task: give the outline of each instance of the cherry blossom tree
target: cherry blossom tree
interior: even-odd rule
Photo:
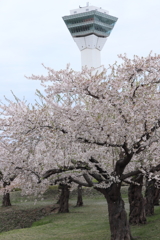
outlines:
[[[160,187],[159,183],[160,185],[160,174],[158,170],[158,173],[154,173],[154,174],[151,172],[149,172],[148,176],[146,178],[146,189],[145,193],[146,203],[145,207],[147,217],[148,216],[154,215],[155,198],[157,196],[155,196],[157,191],[158,191]],[[158,197],[158,201],[159,203],[159,199]]]
[[[92,71],[84,69],[81,73],[75,72],[71,69],[62,70],[58,72],[48,68],[48,76],[31,76],[33,80],[40,79],[47,95],[43,98],[49,111],[52,116],[50,120],[54,125],[48,124],[52,128],[60,131],[72,139],[72,153],[74,144],[80,143],[87,146],[85,150],[79,149],[77,156],[74,157],[75,163],[75,167],[83,167],[83,175],[86,183],[80,182],[81,185],[93,186],[104,195],[108,203],[108,207],[111,233],[111,239],[131,239],[130,231],[122,198],[120,192],[122,180],[141,172],[141,167],[145,164],[146,168],[151,165],[154,166],[159,166],[159,151],[156,152],[156,158],[149,159],[150,148],[154,142],[159,141],[159,136],[157,132],[160,126],[160,106],[158,86],[160,82],[160,56],[149,56],[145,58],[140,58],[136,56],[131,60],[121,55],[123,62],[120,66],[114,65],[105,70],[100,74],[93,75]],[[132,172],[124,173],[126,166],[132,161],[137,162],[137,170]],[[118,159],[111,153],[118,148],[122,157]],[[94,177],[98,182],[96,185],[92,180]],[[79,182],[78,180],[71,177],[73,181]],[[146,148],[148,153],[148,158],[146,155]],[[92,146],[89,151],[87,148]],[[80,155],[80,160],[77,159]]]
[[[14,156],[12,157],[8,143],[6,140],[2,142],[0,140],[0,150],[1,154],[0,159],[0,179],[1,189],[0,193],[3,195],[2,202],[2,206],[5,207],[11,206],[10,193],[15,186],[16,188],[14,180],[16,179],[17,175],[13,162]]]
[[[114,64],[100,74],[93,74],[93,70],[83,68],[82,72],[76,72],[68,67],[64,70],[56,71],[47,67],[48,73],[48,77],[31,75],[33,80],[40,80],[45,91],[44,97],[39,91],[38,94],[43,103],[31,109],[24,103],[15,103],[10,102],[9,106],[0,106],[4,113],[7,117],[0,124],[3,131],[7,131],[10,136],[16,143],[20,144],[25,154],[30,157],[21,165],[26,164],[28,170],[30,161],[34,173],[41,173],[43,179],[48,179],[57,174],[68,174],[69,180],[82,186],[93,187],[104,195],[108,204],[109,219],[111,232],[111,240],[128,240],[132,239],[123,200],[121,196],[121,182],[138,174],[143,173],[144,168],[158,171],[160,166],[159,155],[159,147],[154,154],[150,150],[154,143],[159,143],[160,113],[160,94],[157,87],[160,83],[160,56],[152,56],[151,54],[145,58],[140,58],[136,56],[131,60],[124,56],[120,56],[124,62],[120,65]],[[128,167],[131,162],[136,162],[137,170],[130,171]]]
[[[157,163],[158,163],[157,154],[159,146],[159,142],[155,142],[150,146],[149,151],[149,153],[147,147],[143,152],[143,153],[141,161],[141,173],[132,177],[131,179],[127,179],[127,183],[129,184],[128,195],[130,205],[129,222],[132,224],[145,224],[147,220],[146,218],[146,214],[151,216],[154,212],[154,200],[153,200],[156,196],[156,189],[158,193],[159,183],[159,164],[156,168],[152,163],[152,159],[157,159]],[[127,166],[125,171],[137,170],[137,163],[135,162],[129,162],[131,163]],[[147,162],[143,159],[148,159],[149,166],[145,164],[144,161]],[[144,191],[145,187],[146,188],[145,193],[145,197],[143,196],[142,187]],[[151,157],[151,162],[150,160]]]
[[[67,146],[72,143],[69,138],[60,131],[48,131],[48,126],[45,118],[43,117],[47,115],[46,107],[42,106],[37,109],[33,106],[29,106],[24,102],[19,100],[16,102],[9,102],[8,106],[5,105],[1,106],[3,113],[3,117],[1,120],[1,130],[3,133],[1,137],[2,144],[7,141],[8,156],[3,154],[3,161],[1,158],[1,171],[3,165],[5,168],[5,174],[9,177],[9,171],[8,167],[12,164],[12,169],[18,176],[20,183],[19,187],[22,189],[22,194],[41,194],[46,191],[50,184],[59,184],[61,192],[59,212],[69,212],[69,190],[73,182],[58,168],[61,166],[68,166],[70,160],[65,157],[71,155]],[[49,169],[55,167],[58,169],[51,178],[45,181],[41,181],[41,176]],[[73,167],[67,167],[67,170],[73,170]],[[10,185],[11,181],[8,180],[6,186]],[[8,188],[7,189],[7,196],[9,195]]]

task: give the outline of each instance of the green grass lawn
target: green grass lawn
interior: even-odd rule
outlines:
[[[23,229],[8,231],[0,234],[0,240],[49,240],[98,240],[110,240],[110,233],[109,226],[107,209],[107,205],[105,199],[101,196],[85,197],[84,200],[84,206],[79,208],[75,208],[76,199],[72,198],[70,201],[70,213],[64,214],[58,214],[54,213],[34,223],[31,228],[27,228]],[[148,240],[146,239],[155,240],[160,239],[160,207],[155,207],[155,216],[148,218],[148,223],[144,226],[135,226],[131,227],[132,235],[135,236],[139,236],[141,240]],[[127,199],[125,199],[126,203],[126,209],[128,209]]]

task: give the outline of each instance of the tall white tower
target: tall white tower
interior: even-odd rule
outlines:
[[[70,15],[62,17],[72,36],[78,47],[81,52],[81,61],[82,67],[86,66],[89,68],[93,67],[98,69],[101,65],[101,58],[100,53],[107,39],[107,38],[110,34],[117,20],[117,18],[110,15],[109,16],[109,12],[103,9],[93,6],[89,6],[89,3],[87,3],[87,6],[78,8],[70,11]]]

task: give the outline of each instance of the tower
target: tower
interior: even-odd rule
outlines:
[[[86,66],[89,68],[93,67],[98,69],[101,65],[101,55],[100,53],[115,24],[117,20],[117,18],[110,15],[109,16],[109,12],[103,9],[93,6],[89,6],[89,3],[87,3],[87,6],[76,9],[70,11],[70,15],[64,16],[63,19],[66,25],[78,47],[81,52],[81,63],[82,67]]]

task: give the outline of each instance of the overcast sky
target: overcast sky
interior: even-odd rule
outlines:
[[[57,70],[65,68],[67,63],[70,63],[72,68],[79,71],[81,67],[80,51],[73,40],[63,21],[62,16],[69,15],[71,9],[75,9],[81,6],[86,6],[87,0],[0,0],[0,101],[4,99],[4,95],[10,99],[12,98],[10,90],[12,90],[16,96],[22,99],[24,95],[28,101],[33,103],[35,96],[35,92],[36,88],[40,89],[40,83],[36,81],[28,80],[23,75],[31,76],[31,74],[45,74],[46,72],[40,63],[42,63]],[[106,66],[113,63],[118,59],[117,55],[121,53],[126,53],[128,57],[134,57],[132,55],[147,56],[151,50],[155,53],[160,53],[160,0],[90,0],[90,5],[96,6],[108,10],[111,15],[119,18],[101,53],[101,57],[102,63]]]

